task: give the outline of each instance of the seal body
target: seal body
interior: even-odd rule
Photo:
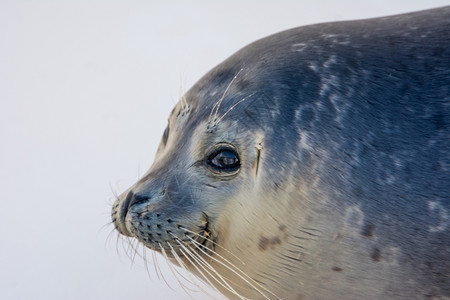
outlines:
[[[173,110],[153,165],[143,178],[120,196],[113,207],[112,217],[117,230],[124,235],[134,237],[148,247],[162,252],[169,260],[190,271],[231,299],[449,299],[450,290],[450,6],[416,13],[367,20],[321,24],[297,28],[276,34],[250,44],[213,69],[188,91]]]

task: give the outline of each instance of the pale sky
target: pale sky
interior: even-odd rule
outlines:
[[[143,259],[137,255],[131,259],[126,255],[128,244],[119,242],[110,222],[110,210],[115,194],[119,194],[139,178],[151,164],[170,111],[178,98],[206,72],[246,44],[278,31],[313,23],[381,16],[449,5],[450,0],[304,1],[209,1],[40,1],[0,0],[0,243],[0,300],[15,299],[135,299],[187,299],[186,294],[178,285],[163,259],[159,259],[161,270],[175,291],[156,276],[151,256],[147,251],[148,273]],[[192,293],[193,299],[209,299],[200,293]]]

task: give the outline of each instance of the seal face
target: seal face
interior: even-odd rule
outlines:
[[[236,299],[448,299],[450,293],[450,6],[423,12],[368,20],[322,24],[297,28],[269,36],[242,49],[207,74],[189,90],[172,111],[153,165],[141,179],[118,198],[112,209],[113,224],[121,234],[135,238],[151,249],[159,251],[175,264],[187,269],[228,297]]]

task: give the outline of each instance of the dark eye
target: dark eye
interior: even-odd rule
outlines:
[[[208,165],[217,170],[227,172],[236,171],[240,166],[240,161],[237,152],[233,149],[229,147],[221,147],[216,150],[208,157],[207,161]]]

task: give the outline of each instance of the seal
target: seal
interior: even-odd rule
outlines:
[[[416,13],[365,20],[321,24],[291,29],[257,41],[239,51],[209,72],[186,93],[172,111],[152,166],[142,178],[119,197],[112,208],[112,220],[119,233],[136,239],[148,248],[161,252],[168,260],[192,273],[231,299],[449,299],[450,289],[450,6]]]

